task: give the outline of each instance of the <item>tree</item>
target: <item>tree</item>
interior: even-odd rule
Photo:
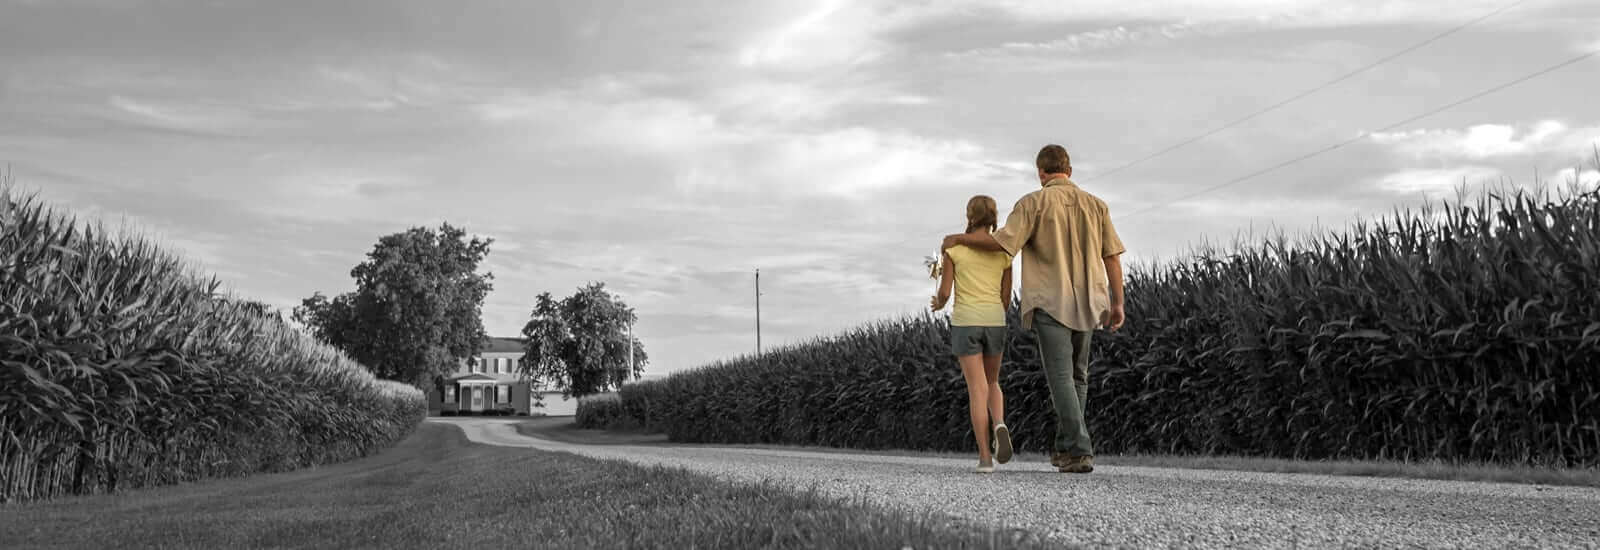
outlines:
[[[363,261],[350,271],[357,289],[330,299],[318,292],[294,309],[293,319],[310,329],[315,336],[343,350],[381,377],[423,386],[455,371],[459,362],[476,354],[487,339],[481,320],[482,303],[492,288],[493,273],[477,274],[477,268],[487,254],[493,238],[467,238],[464,230],[445,223],[437,230],[420,227],[382,237]]]
[[[522,362],[522,374],[537,384],[547,382],[567,396],[582,396],[609,391],[639,377],[649,361],[640,340],[631,336],[631,328],[637,319],[632,309],[604,289],[604,283],[592,283],[557,303],[548,292],[539,295],[523,334],[526,338],[526,360]],[[633,365],[629,369],[630,343]]]

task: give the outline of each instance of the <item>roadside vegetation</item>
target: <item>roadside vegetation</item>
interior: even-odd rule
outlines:
[[[422,393],[412,386],[380,379],[344,354],[297,331],[266,305],[220,294],[218,281],[200,276],[180,257],[139,236],[111,233],[101,225],[84,223],[29,196],[17,196],[8,182],[0,182],[0,502],[26,501],[325,464],[369,455],[405,437],[426,414]]]

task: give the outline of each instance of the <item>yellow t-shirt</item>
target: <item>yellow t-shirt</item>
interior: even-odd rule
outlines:
[[[954,304],[951,315],[951,326],[1006,326],[1005,305],[1001,298],[1002,276],[1012,263],[1012,256],[1002,251],[980,251],[959,244],[946,250],[954,265]]]

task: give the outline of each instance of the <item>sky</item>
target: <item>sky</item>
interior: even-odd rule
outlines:
[[[944,235],[964,229],[964,204],[975,193],[995,197],[1003,218],[1018,198],[1039,187],[1031,161],[1045,143],[1069,148],[1078,185],[1109,203],[1131,265],[1181,257],[1199,243],[1226,243],[1275,228],[1293,232],[1335,228],[1492,182],[1600,181],[1591,161],[1600,138],[1600,58],[1594,58],[1255,179],[1182,200],[1199,190],[1394,123],[1600,47],[1600,3],[1587,0],[1530,0],[1465,30],[1227,131],[1101,179],[1097,175],[1280,101],[1510,3],[1502,0],[1336,2],[1243,0],[1197,1],[562,1],[0,1],[0,155],[19,187],[84,218],[130,227],[174,248],[236,293],[288,309],[315,292],[351,291],[351,270],[384,234],[446,222],[495,239],[483,268],[495,277],[483,318],[491,335],[516,336],[541,291],[564,297],[588,282],[602,282],[635,309],[652,376],[755,352],[754,270],[761,270],[761,337],[765,348],[826,337],[875,320],[924,314],[933,286],[922,264]]]

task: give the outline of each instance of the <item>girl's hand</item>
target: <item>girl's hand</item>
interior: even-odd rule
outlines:
[[[941,298],[940,296],[935,296],[931,298],[930,305],[932,311],[939,311],[945,306],[946,300]]]

